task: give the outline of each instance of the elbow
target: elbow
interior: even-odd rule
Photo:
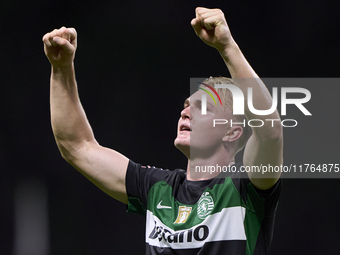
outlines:
[[[72,164],[72,163],[79,155],[78,151],[85,145],[85,143],[81,143],[70,140],[64,139],[58,138],[60,137],[55,136],[56,143],[58,147],[60,153],[63,159],[65,159],[67,162]]]
[[[61,142],[61,141],[56,139],[56,141],[61,157],[69,163],[70,163],[74,160],[75,156],[73,152],[71,151],[73,151],[70,147],[65,145],[65,142]]]
[[[261,142],[270,143],[275,143],[279,144],[283,142],[283,127],[280,125],[274,125],[276,126],[272,126],[264,127],[264,126],[253,131],[256,136]]]
[[[282,141],[283,137],[283,129],[282,125],[277,125],[276,127],[272,127],[272,129],[268,132],[267,139],[271,141]]]
[[[74,158],[71,153],[70,153],[67,151],[63,150],[59,148],[59,150],[61,157],[69,163],[70,163],[72,162]]]
[[[99,145],[97,141],[95,139],[88,141],[85,140],[79,141],[61,140],[56,137],[56,142],[61,155],[63,159],[65,159],[68,163],[72,164],[76,161],[84,157],[82,156],[87,153],[88,149],[93,146],[97,146]]]

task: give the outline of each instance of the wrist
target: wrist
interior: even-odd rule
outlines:
[[[58,65],[54,65],[52,64],[51,66],[52,70],[52,74],[55,75],[65,75],[69,74],[74,73],[74,63],[72,62],[71,64],[67,65],[60,66]]]
[[[222,56],[223,58],[228,59],[229,59],[231,55],[233,55],[238,52],[240,52],[240,49],[236,42],[233,39],[232,41],[220,49],[218,49],[218,51]]]
[[[73,62],[71,65],[63,66],[58,66],[52,65],[51,76],[51,80],[53,81],[60,82],[63,84],[74,84],[75,82],[75,74]]]

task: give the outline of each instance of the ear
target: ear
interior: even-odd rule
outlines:
[[[234,126],[230,128],[230,129],[222,139],[223,142],[233,142],[237,140],[242,136],[243,132],[243,128],[240,126]]]

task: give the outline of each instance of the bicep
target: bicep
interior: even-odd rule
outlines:
[[[253,185],[259,189],[264,190],[271,188],[277,181],[280,177],[281,173],[282,172],[268,171],[274,169],[280,169],[283,163],[283,137],[279,136],[274,139],[268,139],[264,140],[260,138],[254,133],[249,139],[246,145],[243,159],[244,165],[258,171],[259,172],[254,171],[248,172],[248,176]]]
[[[127,168],[129,160],[128,158],[114,150],[100,146],[96,141],[92,141],[81,147],[74,155],[73,159],[69,163],[74,166],[77,170],[103,191],[112,197],[122,202],[127,204],[128,200],[125,184],[125,180]]]

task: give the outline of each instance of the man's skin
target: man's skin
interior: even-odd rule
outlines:
[[[92,182],[109,195],[124,203],[128,202],[125,184],[125,177],[129,159],[114,150],[98,145],[79,99],[74,69],[74,59],[77,46],[77,34],[75,29],[62,27],[44,35],[43,39],[45,53],[52,66],[50,86],[51,121],[54,135],[61,154],[65,159]],[[196,11],[196,17],[190,22],[199,38],[208,45],[217,49],[226,64],[233,79],[244,78],[259,78],[246,60],[232,36],[222,11],[218,9],[210,9],[198,7]],[[178,125],[178,133],[175,143],[176,147],[182,151],[188,159],[187,180],[200,180],[190,176],[190,165],[198,165],[202,166],[211,164],[228,165],[233,162],[236,152],[237,141],[242,134],[242,128],[236,126],[232,127],[224,127],[214,131],[213,138],[209,141],[217,153],[204,158],[190,156],[190,135],[195,135],[195,129],[187,132],[180,128],[184,125],[199,127],[195,100],[200,97],[199,91],[186,101],[186,105],[181,114]],[[243,162],[245,166],[269,165],[282,165],[283,138],[281,125],[271,126],[271,122],[264,121],[265,125],[260,128],[254,128],[253,133],[245,147]],[[236,85],[242,90],[245,96],[248,87],[253,87],[254,107],[258,109],[267,109],[271,107],[272,99],[267,89],[260,79],[241,79]],[[276,183],[281,174],[269,175],[264,175],[256,173],[249,173],[248,175],[252,183],[258,188],[263,190],[268,189]],[[277,111],[268,116],[258,116],[251,113],[246,106],[245,111],[246,119],[281,119]],[[198,138],[197,144],[192,144],[192,148],[201,151],[208,148],[200,146]],[[220,116],[231,113],[223,109],[217,109],[215,114]],[[199,179],[209,178],[204,176]],[[213,178],[214,174],[208,177]]]

